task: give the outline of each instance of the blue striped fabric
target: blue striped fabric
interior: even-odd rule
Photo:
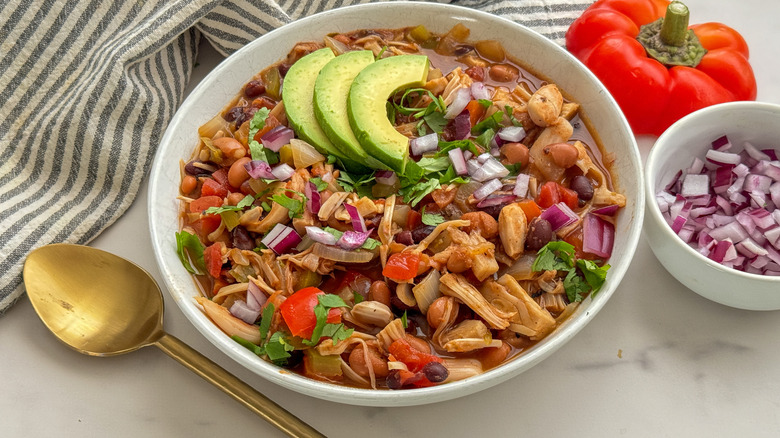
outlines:
[[[363,0],[176,0],[135,2],[96,0],[7,0],[0,3],[0,17],[5,17],[0,27],[0,314],[23,293],[21,273],[24,260],[30,250],[53,242],[87,243],[122,215],[136,196],[141,180],[148,171],[162,132],[181,102],[196,61],[199,41],[203,36],[223,55],[228,55],[260,35],[303,16],[367,1]],[[462,0],[453,3],[494,13],[528,26],[561,44],[567,26],[590,4],[592,0]]]

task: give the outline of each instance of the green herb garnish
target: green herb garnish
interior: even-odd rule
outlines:
[[[381,242],[380,242],[375,239],[368,237],[360,248],[363,249],[372,250],[380,246],[381,246]],[[334,236],[336,240],[340,239],[343,234],[343,232],[330,227],[324,227],[323,230]]]
[[[193,274],[200,274],[206,271],[203,253],[205,248],[198,237],[185,231],[175,233],[177,246],[177,253],[181,262],[187,271]],[[194,269],[190,263],[190,259],[195,265]]]
[[[318,177],[311,177],[309,181],[314,184],[317,189],[318,192],[325,190],[327,188],[329,184]]]
[[[313,330],[311,340],[304,339],[303,343],[309,346],[315,346],[323,336],[332,338],[335,346],[339,341],[349,337],[352,333],[353,329],[347,328],[341,323],[337,324],[327,323],[328,314],[330,309],[335,308],[348,307],[350,306],[337,295],[333,294],[318,295],[318,304],[313,308],[317,323]]]
[[[247,195],[233,207],[229,205],[217,207],[210,207],[203,212],[205,214],[221,214],[225,212],[229,212],[240,211],[249,206],[254,202],[255,198],[251,195]]]
[[[308,198],[302,193],[289,189],[282,189],[286,192],[290,192],[300,196],[302,200],[292,198],[283,193],[271,196],[271,201],[275,202],[288,209],[289,210],[288,214],[289,218],[297,218],[302,217],[303,209]]]
[[[446,221],[441,214],[431,213],[427,213],[424,206],[421,212],[422,216],[422,223],[426,225],[432,226],[436,226]]]
[[[570,302],[577,302],[582,300],[585,294],[589,292],[595,295],[602,286],[606,278],[607,271],[611,265],[598,266],[594,261],[575,258],[574,246],[564,241],[552,241],[540,249],[532,266],[533,271],[553,270],[568,272],[563,282],[565,291]]]

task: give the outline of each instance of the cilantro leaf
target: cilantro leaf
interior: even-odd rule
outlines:
[[[478,144],[482,146],[487,149],[490,149],[490,143],[495,136],[496,132],[493,128],[487,129],[474,140]]]
[[[250,121],[248,136],[249,139],[254,139],[256,133],[265,127],[265,123],[270,113],[270,109],[264,107],[258,109],[254,114],[252,119]]]
[[[265,349],[237,335],[232,335],[231,338],[232,339],[239,344],[248,349],[258,356],[261,356],[265,354]]]
[[[444,171],[451,165],[449,158],[445,156],[430,158],[432,157],[424,157],[420,159],[417,163],[425,172],[426,174]]]
[[[425,212],[425,207],[423,207],[422,212],[422,223],[426,225],[433,226],[437,226],[445,221],[444,217],[440,214],[430,213]]]
[[[361,196],[372,197],[371,190],[372,183],[376,180],[373,174],[353,176],[341,170],[338,181],[346,192],[354,192]]]
[[[342,307],[350,307],[338,295],[332,294],[318,295],[318,303],[314,308],[314,312],[316,319],[316,324],[312,333],[311,339],[304,339],[303,343],[310,346],[316,345],[323,336],[334,338],[334,343],[351,335],[353,329],[347,329],[341,324],[335,324],[327,323],[328,314],[330,309]]]
[[[177,246],[177,253],[181,262],[187,271],[193,274],[200,274],[206,271],[203,253],[205,248],[198,237],[185,231],[175,233]],[[190,263],[190,259],[195,265],[194,269]]]
[[[414,184],[410,184],[405,186],[400,189],[399,193],[403,196],[404,202],[413,207],[419,203],[423,198],[435,190],[442,187],[437,179],[432,179]]]
[[[440,112],[436,111],[424,116],[423,119],[433,132],[438,133],[442,133],[448,122],[444,117],[444,115]]]
[[[221,214],[225,212],[236,211],[240,211],[249,206],[254,202],[255,198],[251,195],[247,195],[233,207],[229,205],[217,207],[210,207],[203,212],[205,214]]]
[[[606,278],[607,272],[611,266],[609,264],[599,267],[595,262],[588,260],[578,259],[576,263],[583,275],[585,280],[591,288],[594,296],[602,286]]]
[[[500,123],[503,119],[505,113],[498,111],[493,114],[482,121],[476,124],[471,130],[472,134],[478,135],[484,132],[489,129],[496,131],[501,127]]]
[[[439,177],[439,182],[442,184],[455,183],[460,184],[464,184],[470,182],[470,178],[458,175],[455,171],[454,167],[451,164],[446,171]]]
[[[488,99],[479,99],[478,101],[480,105],[481,105],[485,108],[489,108],[493,104],[492,100]]]
[[[317,177],[312,177],[311,179],[310,177],[310,182],[314,184],[317,189],[318,192],[324,190],[328,187],[328,183],[322,180],[321,178]]]
[[[401,322],[403,326],[404,329],[408,328],[408,324],[407,311],[405,310],[401,318]]]
[[[536,258],[532,266],[532,271],[555,270],[562,270],[569,271],[574,268],[574,247],[569,243],[562,241],[551,241],[539,250]]]
[[[277,331],[271,337],[265,346],[265,352],[271,361],[278,365],[283,365],[287,363],[287,358],[290,357],[289,351],[294,350],[294,346],[285,341],[283,332]]]
[[[286,191],[295,193],[302,197],[303,200],[292,198],[283,193],[274,195],[270,199],[275,202],[288,209],[289,210],[288,214],[290,218],[294,218],[302,216],[304,206],[307,199],[306,196],[301,193],[290,190],[286,190]]]
[[[382,242],[380,242],[375,239],[368,237],[360,248],[363,249],[372,250],[380,246]],[[325,227],[323,230],[329,233],[334,236],[336,240],[340,239],[343,234],[343,232],[330,227]]]
[[[266,306],[262,313],[260,327],[259,325],[261,342],[263,342],[267,337],[270,327],[275,310],[273,303],[269,302]]]
[[[355,304],[357,304],[363,301],[364,301],[364,297],[360,294],[355,291],[351,291],[353,292],[353,299]]]
[[[465,139],[467,140],[457,140],[448,142],[440,141],[438,145],[439,147],[439,152],[437,152],[436,157],[448,156],[448,152],[454,148],[458,148],[472,152],[472,154],[476,156],[480,154],[476,147],[472,141]]]
[[[576,270],[570,270],[568,273],[563,282],[564,286],[569,302],[578,302],[583,299],[583,295],[587,293],[590,289],[589,285],[585,282],[581,276],[577,275]]]

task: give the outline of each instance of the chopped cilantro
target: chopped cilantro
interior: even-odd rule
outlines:
[[[312,177],[311,179],[310,177],[310,182],[314,184],[317,189],[318,192],[324,190],[328,187],[328,183],[322,180],[321,178],[317,177]]]
[[[275,202],[288,209],[289,210],[288,214],[290,218],[294,218],[301,217],[307,199],[305,195],[299,192],[287,189],[284,190],[299,195],[303,200],[292,198],[283,193],[274,195],[270,199]]]
[[[371,187],[375,179],[373,174],[353,176],[341,170],[338,181],[346,192],[354,192],[361,196],[372,197]]]
[[[471,130],[472,134],[478,135],[484,132],[489,129],[496,131],[501,127],[500,123],[503,119],[505,113],[498,111],[493,114],[482,121],[476,124]]]
[[[437,111],[423,116],[423,119],[433,132],[438,133],[442,133],[448,122],[444,117],[444,115],[440,112]]]
[[[495,136],[496,132],[494,129],[490,128],[480,134],[474,141],[482,146],[487,149],[490,149],[490,144]]]
[[[387,49],[388,48],[387,46],[383,46],[378,54],[376,55],[375,60],[377,60],[381,59],[383,55]]]
[[[606,278],[606,274],[611,265],[606,264],[600,268],[593,260],[575,259],[575,250],[571,244],[561,241],[552,241],[539,250],[537,257],[532,266],[532,271],[553,270],[567,272],[563,285],[570,303],[581,301],[588,292],[595,294],[602,286]]]
[[[221,214],[227,212],[240,211],[249,206],[254,202],[255,198],[251,195],[247,195],[234,206],[227,205],[218,207],[210,207],[203,212],[205,214]]]
[[[362,295],[355,291],[351,291],[353,292],[353,296],[354,304],[357,304],[364,301],[364,299]]]
[[[263,107],[259,109],[254,113],[253,117],[250,122],[248,136],[250,140],[254,138],[258,131],[259,131],[265,127],[265,122],[268,117],[270,113],[269,109]]]
[[[419,203],[423,198],[435,190],[442,187],[437,179],[431,179],[429,180],[417,183],[411,183],[402,187],[399,192],[403,196],[404,202],[413,207]]]
[[[444,171],[450,166],[450,162],[449,158],[445,156],[439,157],[424,157],[420,159],[417,163],[424,171],[426,174]]]
[[[372,250],[380,246],[382,242],[380,242],[375,239],[368,237],[360,248],[363,249]],[[325,227],[323,230],[329,233],[334,236],[337,240],[340,239],[343,234],[343,232],[330,227]]]
[[[404,329],[408,328],[408,324],[407,311],[405,310],[401,318],[401,322],[403,326]]]
[[[576,263],[578,267],[583,274],[585,281],[591,286],[594,296],[602,286],[606,278],[607,272],[611,266],[609,264],[599,267],[594,261],[579,259]]]
[[[551,241],[539,250],[536,258],[532,266],[532,271],[555,270],[563,270],[568,271],[574,268],[574,247],[569,243],[562,241]]]
[[[270,204],[267,203],[269,202],[263,201],[261,205],[264,211],[269,212],[271,209],[272,208]]]
[[[331,308],[350,307],[338,295],[332,294],[318,295],[318,303],[314,308],[314,313],[317,321],[312,333],[311,339],[304,339],[303,343],[310,346],[316,345],[323,336],[333,338],[334,345],[339,341],[348,338],[352,333],[354,329],[348,329],[342,324],[337,324],[327,323],[328,312]]]
[[[517,175],[519,172],[522,165],[522,163],[517,163],[515,164],[504,164],[504,166],[510,173],[510,175]]]
[[[444,184],[452,183],[463,184],[467,183],[471,180],[467,177],[461,176],[456,173],[454,168],[451,164],[446,171],[439,177],[439,183]]]
[[[585,282],[581,276],[577,275],[576,270],[572,269],[566,276],[564,280],[564,288],[570,303],[571,302],[578,302],[583,299],[583,295],[587,293],[590,289],[589,285]]]
[[[183,265],[187,271],[193,274],[200,274],[206,271],[203,253],[205,248],[198,237],[185,231],[175,233],[177,246],[177,253]],[[190,259],[195,265],[194,269],[190,263]]]
[[[265,352],[268,356],[270,360],[278,365],[286,364],[287,360],[290,356],[289,352],[295,349],[290,343],[286,342],[284,333],[277,331],[271,337],[265,346]]]
[[[476,156],[480,154],[473,142],[469,140],[456,140],[451,142],[440,141],[438,145],[439,147],[439,152],[437,152],[436,157],[448,156],[449,151],[455,148],[459,148],[465,151],[469,151]]]
[[[518,127],[523,126],[521,122],[517,119],[514,116],[514,110],[510,105],[506,105],[504,111],[509,120],[512,125]]]
[[[481,105],[485,108],[489,108],[493,104],[492,100],[488,99],[479,99],[478,102]]]
[[[279,331],[275,332],[266,343],[266,340],[275,310],[273,303],[269,303],[264,310],[262,314],[261,323],[259,327],[260,337],[260,345],[257,345],[236,335],[230,337],[235,341],[251,351],[258,356],[267,355],[271,361],[280,366],[285,365],[290,356],[289,352],[295,348],[285,340],[285,334]]]
[[[275,310],[275,307],[273,303],[269,302],[266,306],[262,313],[260,327],[259,326],[260,332],[261,342],[263,342],[267,337]]]
[[[444,217],[441,214],[427,213],[424,206],[421,212],[422,214],[422,223],[426,225],[433,226],[437,226],[445,221]]]

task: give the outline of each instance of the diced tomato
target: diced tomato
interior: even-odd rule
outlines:
[[[484,106],[480,102],[476,100],[472,100],[467,104],[466,108],[469,112],[470,118],[470,122],[472,127],[478,123],[481,119],[486,111]]]
[[[229,191],[226,187],[215,180],[210,178],[204,180],[201,190],[201,195],[207,197],[216,197],[223,198],[228,195]]]
[[[203,196],[197,199],[192,201],[189,206],[190,212],[195,213],[201,213],[211,207],[219,207],[223,205],[223,199],[218,196],[209,195],[211,196]]]
[[[416,349],[405,339],[399,338],[390,345],[388,352],[394,356],[399,361],[404,363],[409,369],[411,371],[416,373],[422,370],[425,365],[431,362],[436,362],[441,363],[442,359],[437,356],[422,352]]]
[[[222,266],[222,249],[224,245],[221,243],[214,243],[206,248],[204,251],[204,261],[208,272],[212,277],[216,278],[220,277]]]
[[[560,200],[566,204],[570,208],[575,210],[578,206],[579,200],[578,195],[575,191],[558,184],[558,188]]]
[[[222,287],[226,287],[229,283],[220,277],[215,279],[214,282],[212,289],[212,296],[216,295]]]
[[[541,210],[534,200],[530,200],[532,199],[528,199],[519,202],[518,204],[525,214],[527,221],[530,222],[533,218],[537,217],[541,214]]]
[[[412,252],[402,252],[400,253],[392,254],[388,259],[385,267],[382,272],[384,276],[396,281],[401,281],[413,279],[417,275],[420,258],[419,254]]]
[[[210,234],[219,228],[221,223],[222,219],[220,215],[205,215],[195,222],[200,230],[200,236],[204,237]]]
[[[221,185],[226,188],[229,187],[228,174],[228,168],[224,167],[212,173],[212,178]]]
[[[472,66],[465,70],[465,73],[469,76],[475,81],[480,82],[484,81],[485,77],[486,69],[480,66]]]
[[[412,209],[407,216],[407,230],[413,231],[417,228],[422,225],[422,215],[418,212]]]
[[[543,208],[548,208],[557,203],[560,202],[560,196],[557,183],[553,181],[549,181],[542,185],[536,201],[539,206]]]
[[[326,294],[317,287],[307,287],[296,292],[287,298],[279,307],[284,320],[293,335],[308,339],[311,338],[314,329],[317,323],[316,317],[314,313],[314,309],[319,302],[318,296]],[[333,308],[328,311],[327,323],[337,324],[341,322],[341,309],[337,308]]]

